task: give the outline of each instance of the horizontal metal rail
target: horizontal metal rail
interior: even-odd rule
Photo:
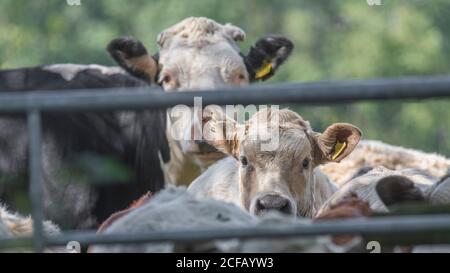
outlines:
[[[132,235],[128,234],[117,235],[113,234],[68,234],[68,238],[60,237],[62,238],[49,238],[48,245],[63,245],[67,244],[66,239],[73,241],[77,241],[83,244],[102,244],[152,242],[177,242],[188,243],[211,240],[240,238],[241,239],[264,238],[280,238],[300,236],[311,236],[331,234],[354,234],[371,235],[394,234],[416,234],[431,233],[435,234],[441,232],[450,233],[450,215],[442,216],[412,216],[366,219],[334,220],[321,223],[307,224],[282,225],[275,227],[260,227],[193,230],[166,231],[156,232],[145,234],[136,234]],[[445,242],[450,244],[450,235]],[[414,236],[412,240],[414,243]]]
[[[194,97],[201,97],[203,105],[216,104],[222,105],[229,104],[253,104],[282,103],[309,104],[324,104],[343,103],[359,101],[388,100],[423,99],[450,97],[450,76],[430,76],[428,77],[409,77],[385,79],[341,81],[333,81],[309,83],[266,85],[257,84],[239,88],[230,88],[211,90],[166,93],[162,92],[149,92],[149,89],[129,89],[99,90],[57,91],[6,92],[0,92],[0,112],[22,112],[31,109],[38,109],[42,111],[78,111],[115,110],[165,108],[181,104],[192,106]]]
[[[213,240],[218,240],[240,238],[240,239],[302,237],[307,236],[351,234],[357,234],[374,237],[388,235],[395,235],[399,241],[403,243],[450,244],[450,215],[417,215],[413,216],[396,216],[339,220],[328,220],[314,223],[292,224],[282,224],[275,226],[263,226],[240,228],[212,229],[161,231],[138,234],[126,234],[122,233],[112,234],[98,234],[94,232],[78,231],[45,238],[46,246],[64,246],[71,241],[76,241],[83,245],[96,244],[130,244],[171,242],[192,243]],[[7,239],[0,240],[0,248],[10,246],[19,247],[30,246],[31,238],[24,238],[20,239]],[[431,235],[427,241],[418,235]],[[440,234],[439,241],[433,239]]]

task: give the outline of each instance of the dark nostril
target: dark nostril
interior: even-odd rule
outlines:
[[[257,200],[256,205],[256,211],[260,214],[263,212],[271,210],[275,210],[281,212],[281,213],[290,214],[292,213],[292,207],[289,200],[281,196],[277,195],[267,195]]]
[[[288,201],[286,200],[285,204],[282,206],[281,206],[279,210],[281,210],[279,211],[286,214],[290,214],[292,212],[291,207]]]
[[[262,211],[266,209],[266,208],[261,200],[262,199],[258,199],[256,202],[256,211]]]

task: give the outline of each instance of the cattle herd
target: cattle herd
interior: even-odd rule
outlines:
[[[371,140],[362,140],[362,131],[355,124],[333,123],[321,133],[315,131],[307,120],[289,109],[267,108],[258,110],[245,123],[239,123],[230,115],[221,113],[221,107],[206,106],[193,113],[194,118],[188,120],[175,115],[173,109],[106,112],[95,111],[43,113],[43,133],[42,152],[45,214],[44,231],[47,235],[59,234],[61,230],[82,229],[98,229],[99,233],[134,233],[185,229],[238,227],[279,226],[295,223],[308,226],[325,219],[367,217],[382,213],[389,214],[395,208],[410,205],[431,207],[450,203],[450,160],[442,156],[394,146]],[[151,92],[185,92],[192,90],[242,86],[269,79],[289,57],[294,45],[289,39],[274,34],[258,39],[246,54],[237,45],[247,37],[243,30],[231,24],[222,25],[208,18],[188,18],[162,32],[157,39],[159,51],[151,55],[141,42],[131,37],[113,39],[107,47],[107,51],[119,66],[60,64],[0,71],[0,91],[13,92],[90,89],[94,92],[102,92],[102,88],[155,86]],[[18,215],[17,191],[26,191],[28,187],[28,139],[25,114],[7,113],[0,116],[0,202],[0,239],[32,235],[32,218]],[[220,241],[184,246],[168,243],[129,245],[90,246],[88,252],[172,252],[176,251],[255,252],[337,252],[366,251],[359,236],[319,236],[304,238],[270,240]],[[90,177],[101,162],[114,162],[128,175],[108,175],[99,182]],[[388,250],[404,252],[436,250],[420,246],[398,246]],[[277,139],[276,148],[267,149],[267,139]],[[177,132],[183,137],[176,136],[171,129],[176,124],[182,124]],[[200,140],[191,137],[199,130],[203,132]],[[62,248],[50,248],[46,251],[66,251]]]

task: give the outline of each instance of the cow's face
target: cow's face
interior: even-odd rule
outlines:
[[[223,87],[247,85],[251,82],[270,78],[281,64],[287,59],[293,48],[293,43],[284,37],[272,36],[259,39],[249,51],[247,55],[242,54],[237,43],[245,39],[245,32],[241,29],[230,24],[223,25],[207,18],[196,18],[192,17],[186,19],[162,32],[158,37],[159,52],[152,57],[147,52],[144,46],[138,41],[131,38],[121,38],[113,40],[108,47],[108,51],[119,64],[132,74],[145,78],[150,82],[155,82],[159,84],[167,91],[184,91],[198,89],[205,89],[212,90]],[[185,153],[203,153],[212,149],[192,141],[183,141],[182,148]],[[188,135],[200,125],[193,123],[186,126],[184,135]]]
[[[348,124],[333,124],[322,134],[313,132],[308,122],[304,120],[297,114],[287,109],[279,110],[263,110],[254,115],[245,125],[240,125],[230,119],[217,114],[214,110],[206,109],[204,124],[204,136],[210,145],[236,158],[239,163],[239,187],[241,205],[251,213],[257,215],[262,215],[271,210],[276,210],[290,215],[307,216],[313,203],[315,191],[315,179],[314,170],[318,165],[330,161],[339,162],[351,152],[359,141],[362,133],[355,126]]]
[[[244,40],[245,34],[243,30],[230,24],[224,25],[219,24],[207,18],[188,18],[176,25],[162,32],[158,37],[159,51],[159,66],[160,72],[158,77],[158,81],[167,91],[180,90],[205,89],[214,89],[227,86],[234,86],[245,85],[249,83],[249,74],[246,67],[243,56],[240,55],[240,50],[236,42]]]

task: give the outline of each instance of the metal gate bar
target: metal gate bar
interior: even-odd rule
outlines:
[[[41,116],[39,110],[32,110],[28,112],[27,116],[29,135],[29,170],[30,188],[29,193],[31,201],[32,207],[33,231],[34,243],[34,250],[37,252],[42,252],[45,246],[43,230],[44,210],[43,204],[44,200],[43,195],[43,186],[41,150]]]
[[[167,93],[162,92],[149,92],[149,88],[125,89],[96,90],[94,89],[71,91],[66,90],[50,91],[15,92],[0,92],[0,113],[22,112],[32,109],[37,109],[41,111],[86,111],[109,110],[134,110],[172,107],[180,104],[190,106],[194,104],[193,97],[201,97],[203,105],[217,104],[221,105],[228,104],[253,104],[282,103],[309,104],[323,104],[346,103],[360,101],[387,100],[424,99],[450,97],[450,77],[446,76],[432,77],[409,77],[403,78],[345,81],[336,81],[309,83],[266,85],[257,84],[239,88]]]
[[[239,239],[300,237],[323,235],[358,234],[369,236],[377,236],[381,239],[387,235],[395,235],[401,237],[407,236],[407,243],[450,244],[450,214],[438,215],[400,216],[375,217],[366,219],[328,220],[314,223],[294,224],[282,224],[275,226],[263,227],[265,226],[239,228],[184,230],[160,231],[137,234],[122,233],[108,234],[97,234],[93,231],[74,231],[55,236],[47,237],[44,242],[48,246],[58,246],[65,245],[71,241],[76,241],[82,244],[126,244],[171,242],[190,243],[209,240],[241,238]],[[0,240],[0,247],[15,246],[30,246],[33,238],[14,239]],[[424,242],[423,238],[417,237],[419,235],[429,235],[429,240]]]

